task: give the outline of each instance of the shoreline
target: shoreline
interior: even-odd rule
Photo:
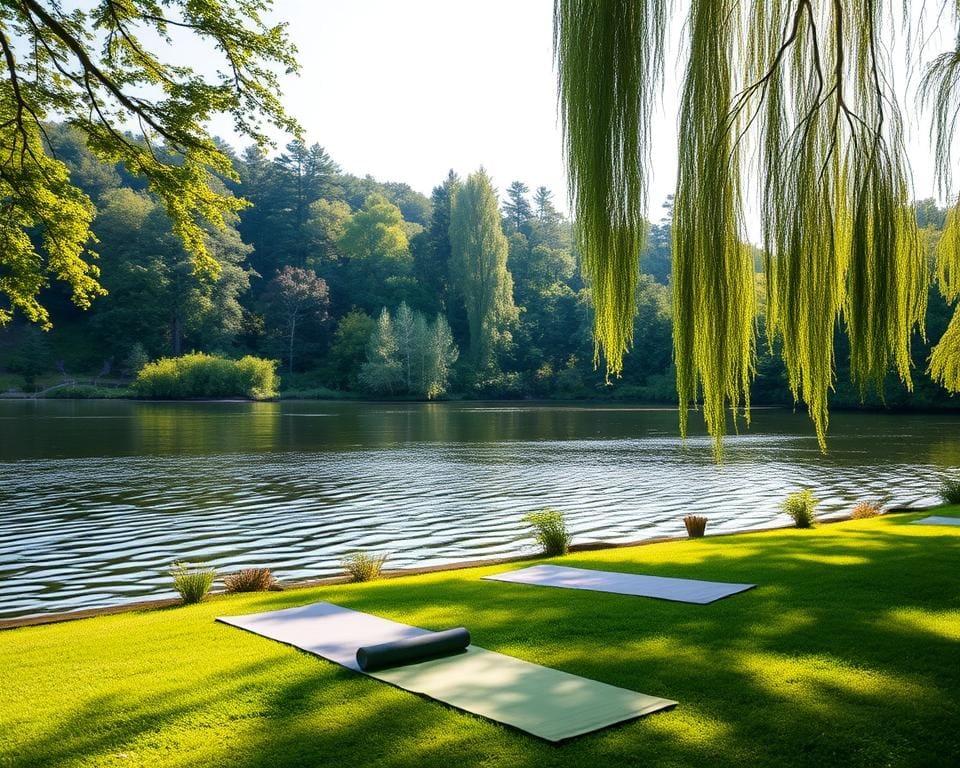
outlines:
[[[558,398],[529,397],[493,398],[473,398],[460,395],[432,400],[423,399],[368,397],[358,393],[344,393],[331,397],[287,397],[281,392],[278,397],[258,400],[240,397],[226,398],[187,398],[163,399],[126,396],[106,397],[40,397],[35,394],[0,392],[0,402],[124,402],[154,404],[191,404],[316,403],[407,404],[411,405],[458,404],[545,405],[566,405],[579,404],[590,407],[619,406],[625,405],[638,406],[653,410],[679,411],[677,403],[652,401],[626,397],[580,397]],[[960,415],[960,403],[953,405],[895,406],[871,404],[839,404],[830,406],[831,412],[900,415],[933,415],[937,414]],[[785,402],[752,404],[751,411],[771,410],[804,411],[797,404]],[[689,412],[697,412],[699,408],[691,407]]]
[[[61,623],[117,614],[159,610],[179,606],[181,602],[179,598],[158,598],[115,605],[31,615],[0,620],[0,632],[26,627]],[[499,558],[459,561],[439,565],[402,568],[384,571],[381,576],[383,580],[409,577],[444,572],[530,561],[545,558],[541,556],[526,554]],[[687,540],[691,537],[684,535],[672,536],[660,536],[620,543],[614,542],[588,542],[570,545],[569,554],[636,547]],[[280,582],[278,591],[293,591],[351,583],[348,576],[332,576],[315,579]],[[793,529],[795,525],[784,525],[753,528],[707,535],[703,538],[717,538],[756,534],[773,531]],[[936,506],[915,508],[897,507],[883,512],[881,516],[924,512],[937,507]],[[827,525],[851,520],[850,514],[842,514],[817,519],[818,525]],[[230,594],[223,589],[210,592],[211,596]]]

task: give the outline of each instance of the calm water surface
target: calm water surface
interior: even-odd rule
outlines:
[[[811,486],[823,501],[822,512],[843,510],[862,498],[903,506],[934,503],[940,476],[960,464],[960,417],[952,415],[833,414],[828,455],[820,454],[806,416],[778,410],[756,410],[751,431],[729,439],[724,465],[714,465],[709,441],[699,434],[680,444],[676,411],[621,406],[323,403],[176,403],[0,401],[0,617],[82,608],[170,595],[167,571],[175,559],[208,561],[222,571],[269,565],[282,580],[316,577],[337,573],[340,556],[355,549],[390,550],[392,567],[434,564],[520,553],[528,546],[519,519],[523,513],[549,505],[566,511],[575,541],[623,541],[683,532],[682,515],[692,512],[709,515],[711,533],[786,522],[776,506],[788,491]]]

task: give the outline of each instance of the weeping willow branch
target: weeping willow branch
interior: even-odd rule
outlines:
[[[879,388],[891,365],[910,387],[910,331],[924,320],[927,280],[924,258],[910,203],[899,118],[880,78],[876,8],[867,0],[855,3],[823,5],[818,18],[811,3],[799,3],[806,13],[794,16],[791,55],[777,59],[767,76],[765,112],[758,128],[761,174],[767,181],[762,197],[768,300],[767,328],[771,338],[781,335],[790,386],[795,398],[807,403],[822,448],[828,424],[828,397],[833,381],[835,327],[842,321],[851,344],[851,374],[863,392],[872,383]],[[783,24],[788,4],[756,1],[751,12],[770,25]],[[757,30],[753,47],[755,68],[762,60],[762,49],[770,28]]]
[[[755,326],[755,299],[752,258],[740,235],[739,211],[741,207],[737,152],[730,117],[732,93],[730,59],[736,32],[730,19],[737,0],[694,0],[689,17],[690,56],[681,105],[679,144],[680,165],[674,211],[673,276],[674,300],[674,340],[681,433],[686,434],[688,409],[702,392],[704,418],[719,453],[721,437],[725,432],[727,403],[749,415],[749,386],[754,368]]]
[[[825,447],[829,395],[834,379],[834,332],[842,328],[850,340],[852,377],[864,393],[871,384],[879,389],[891,368],[910,387],[910,340],[914,329],[923,330],[928,274],[913,213],[898,104],[886,74],[891,69],[883,36],[893,30],[893,5],[877,0],[692,0],[685,30],[689,52],[681,103],[678,182],[674,226],[674,341],[681,426],[685,433],[688,407],[702,399],[705,422],[718,447],[727,427],[727,410],[748,415],[756,333],[754,271],[743,233],[743,180],[748,174],[757,181],[765,257],[768,343],[780,336],[793,397],[807,404],[821,447]],[[597,343],[616,370],[629,343],[639,224],[645,169],[642,159],[649,146],[650,80],[641,76],[648,69],[659,71],[665,32],[655,9],[645,2],[556,2],[557,55],[571,189],[587,269],[596,287]],[[940,122],[951,131],[959,114],[946,108]],[[952,63],[946,92],[952,97],[960,66]],[[958,274],[956,260],[941,273]],[[609,28],[626,19],[619,35]]]
[[[921,82],[920,95],[921,103],[932,110],[931,137],[934,148],[937,174],[942,195],[949,198],[952,194],[953,152],[960,110],[960,36],[955,50],[942,53],[930,63]],[[960,296],[960,200],[948,211],[945,227],[936,248],[936,272],[941,293],[948,302],[956,302]],[[951,392],[960,392],[960,304],[945,332],[931,354],[929,372],[932,377]],[[954,22],[960,15],[960,3],[954,3]]]
[[[556,0],[554,16],[554,48],[559,74],[559,98],[569,175],[569,188],[584,271],[592,290],[595,309],[595,364],[604,355],[608,375],[621,372],[624,355],[632,343],[639,256],[645,234],[646,182],[648,164],[650,116],[662,77],[664,40],[672,3],[662,0]]]

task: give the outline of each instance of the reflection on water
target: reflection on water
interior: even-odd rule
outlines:
[[[812,486],[828,512],[867,498],[898,505],[931,503],[944,468],[960,465],[960,417],[835,414],[831,421],[830,454],[820,455],[806,417],[782,411],[757,411],[751,432],[730,438],[724,465],[713,464],[709,441],[700,434],[680,444],[674,411],[623,407],[480,405],[476,404],[1,402],[0,417],[0,617],[102,605],[169,594],[166,572],[173,559],[207,560],[223,571],[250,566],[270,566],[282,580],[335,574],[341,555],[356,548],[392,551],[391,566],[424,565],[518,553],[527,545],[518,519],[527,511],[549,505],[567,511],[575,541],[622,541],[683,532],[683,514],[708,514],[711,533],[785,522],[776,505],[789,490]]]

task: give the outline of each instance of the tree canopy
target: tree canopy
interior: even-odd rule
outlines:
[[[834,329],[840,327],[849,345],[850,376],[863,393],[893,370],[911,387],[911,336],[924,330],[929,269],[910,200],[911,182],[903,135],[904,94],[895,90],[893,50],[911,51],[910,72],[923,68],[919,99],[931,109],[937,164],[944,193],[948,196],[960,74],[960,46],[927,61],[927,33],[943,18],[960,13],[960,3],[933,3],[916,10],[924,19],[913,18],[913,5],[866,0],[691,0],[682,32],[687,61],[682,87],[678,139],[679,168],[673,223],[674,350],[682,431],[689,407],[702,400],[707,427],[718,442],[728,427],[727,408],[749,414],[750,386],[756,370],[758,319],[752,252],[746,244],[745,210],[752,204],[760,211],[764,257],[767,340],[781,348],[793,397],[807,404],[823,447],[828,423],[827,397],[835,382]],[[632,340],[651,144],[651,115],[663,83],[664,55],[673,34],[673,3],[656,0],[556,0],[554,22],[560,99],[578,243],[594,296],[596,349],[612,374],[619,373]],[[937,274],[944,297],[954,302],[960,294],[960,220],[954,208],[939,246]],[[960,310],[929,358],[931,374],[948,389],[960,392]]]
[[[0,300],[0,324],[9,321],[15,309],[46,327],[49,315],[37,296],[52,277],[69,285],[74,303],[84,308],[101,292],[90,227],[94,212],[90,199],[71,180],[67,165],[56,155],[47,132],[48,121],[59,119],[83,134],[88,147],[104,162],[123,164],[131,173],[143,177],[166,210],[174,231],[192,256],[196,272],[218,275],[219,261],[208,251],[206,230],[225,226],[225,220],[245,205],[215,180],[236,178],[231,160],[205,128],[214,115],[230,115],[236,132],[261,146],[270,144],[266,131],[269,124],[296,134],[298,127],[279,103],[278,71],[296,71],[295,53],[282,24],[270,26],[263,20],[271,0],[100,0],[69,10],[53,0],[11,0],[0,3],[0,53],[7,76],[0,83]],[[202,72],[174,57],[176,48],[194,41],[211,55]]]

